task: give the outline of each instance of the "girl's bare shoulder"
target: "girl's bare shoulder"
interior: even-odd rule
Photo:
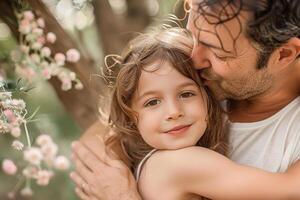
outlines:
[[[175,196],[179,196],[186,195],[184,184],[192,178],[199,177],[207,176],[208,174],[212,174],[212,166],[217,166],[216,161],[224,157],[209,149],[196,146],[181,149],[175,150],[160,150],[155,153],[148,159],[143,168],[141,174],[139,182],[139,188],[143,196],[147,196],[161,193],[160,195],[168,195],[168,196],[164,198],[171,199],[176,199]],[[163,194],[161,192],[163,190]]]

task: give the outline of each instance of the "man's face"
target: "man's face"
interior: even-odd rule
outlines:
[[[192,33],[195,39],[195,43],[192,54],[192,58],[197,69],[199,69],[204,82],[213,92],[218,99],[221,100],[228,98],[237,100],[246,99],[261,94],[271,87],[272,83],[272,76],[266,66],[262,69],[257,69],[258,52],[246,37],[244,32],[244,28],[249,17],[249,13],[243,12],[227,22],[216,25],[217,18],[221,19],[227,16],[224,12],[219,13],[218,6],[212,10],[209,8],[205,8],[205,12],[213,14],[218,18],[207,15],[201,15],[198,7],[200,0],[192,0],[189,1],[191,9],[187,27]],[[228,7],[227,14],[232,14],[232,9]]]

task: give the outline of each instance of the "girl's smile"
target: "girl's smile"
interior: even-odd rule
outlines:
[[[181,135],[187,132],[188,129],[190,128],[191,124],[187,125],[180,125],[173,128],[163,133],[175,135],[179,135],[179,134]]]

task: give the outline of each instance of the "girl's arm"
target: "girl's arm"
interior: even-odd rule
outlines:
[[[188,147],[188,148],[172,151],[160,151],[153,155],[146,163],[143,169],[139,186],[142,196],[146,199],[154,194],[164,194],[165,190],[167,195],[184,196],[188,194],[196,194],[213,199],[232,200],[236,199],[251,200],[260,199],[264,200],[269,199],[275,200],[294,199],[300,199],[300,178],[295,171],[297,166],[289,173],[272,173],[257,169],[236,164],[227,158],[211,150],[199,147]]]

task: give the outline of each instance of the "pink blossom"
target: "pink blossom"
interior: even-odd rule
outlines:
[[[42,61],[40,65],[42,69],[43,68],[49,67],[49,63],[46,61]]]
[[[49,135],[45,134],[41,134],[43,135],[39,135],[36,140],[36,143],[41,146],[48,144],[52,144],[53,143],[52,139]]]
[[[53,32],[49,32],[49,34],[48,32],[46,38],[48,42],[53,44],[56,40],[56,36]]]
[[[31,49],[38,50],[42,48],[42,44],[38,42],[34,42],[31,47],[33,48]]]
[[[28,187],[24,187],[26,188],[23,188],[20,192],[21,195],[25,197],[31,197],[33,194],[33,192],[31,188]]]
[[[83,84],[81,82],[77,82],[75,85],[75,89],[79,90],[83,89]]]
[[[34,53],[30,55],[30,57],[34,63],[38,64],[39,62],[40,64],[41,59],[39,55],[35,53]]]
[[[14,127],[12,127],[10,131],[11,135],[16,138],[20,137],[21,133],[21,131],[20,127],[16,126]]]
[[[44,28],[45,26],[45,22],[43,18],[39,18],[38,20],[37,18],[37,23],[39,27]]]
[[[21,99],[12,99],[11,101],[11,105],[15,108],[13,109],[17,109],[19,111],[23,110],[23,108],[24,110],[26,105],[25,102]]]
[[[25,11],[24,13],[23,11],[24,18],[30,21],[32,21],[34,19],[34,15],[32,11]]]
[[[7,198],[10,199],[15,199],[16,195],[14,192],[10,192],[7,194]]]
[[[45,42],[45,37],[43,36],[41,36],[37,38],[37,42],[38,42],[43,45],[44,45],[46,41]]]
[[[36,28],[38,28],[38,26],[36,22],[34,20],[33,22],[32,20],[31,25],[32,30]]]
[[[69,78],[65,78],[62,80],[62,84],[61,89],[64,91],[70,90],[72,87],[72,83],[70,79]]]
[[[23,111],[21,110],[25,109],[26,104],[25,103],[23,100],[19,99],[15,99],[9,100],[11,99],[6,99],[6,100],[2,102],[2,104],[3,108],[7,108],[12,109],[19,111]]]
[[[0,121],[0,133],[5,133],[9,132],[9,128],[8,124],[4,122],[1,120]]]
[[[57,64],[52,62],[51,64],[50,62],[50,66],[49,66],[51,70],[51,74],[54,76],[57,76],[59,74],[60,70]]]
[[[59,170],[66,170],[70,167],[70,163],[68,159],[66,157],[62,156],[59,156],[55,159],[54,163],[54,167]]]
[[[17,168],[15,164],[12,160],[6,159],[4,159],[2,163],[2,169],[4,172],[5,173],[8,175],[15,175],[17,171]]]
[[[32,68],[28,67],[24,67],[18,66],[16,68],[16,73],[29,80],[30,80],[34,77],[36,73],[35,72]]]
[[[43,29],[39,28],[34,28],[32,31],[33,33],[39,36],[41,36],[43,33]]]
[[[30,21],[26,20],[28,19],[25,19],[21,20],[21,21],[19,25],[19,32],[23,34],[28,34],[31,30],[31,26]]]
[[[46,78],[44,79],[49,80],[51,77],[51,72],[49,68],[48,67],[42,70],[42,74],[43,78]]]
[[[41,161],[43,158],[43,156],[40,149],[35,147],[32,147],[24,151],[24,160],[25,160],[34,165],[39,165]]]
[[[38,170],[37,179],[37,184],[40,185],[45,186],[49,184],[49,182],[53,175],[53,172],[45,170],[40,170],[39,172]]]
[[[25,68],[25,77],[28,77],[28,79],[32,79],[32,76],[33,78],[36,74],[36,72],[31,68]]]
[[[25,36],[25,40],[31,42],[31,43],[36,41],[36,36],[35,38],[34,34],[30,34],[32,33],[28,34]]]
[[[7,109],[3,111],[4,116],[5,115],[9,122],[14,122],[16,119],[16,117],[13,111],[9,109]]]
[[[20,48],[20,50],[24,53],[28,53],[29,51],[29,47],[25,45],[21,45]]]
[[[57,145],[52,142],[48,142],[50,143],[46,143],[42,146],[41,147],[41,151],[45,158],[49,160],[49,159],[51,160],[56,156],[58,149]]]
[[[26,167],[24,170],[23,168],[22,174],[27,178],[37,178],[38,172],[39,171],[37,167],[35,166],[30,166]]]
[[[11,51],[10,56],[12,61],[15,62],[19,62],[21,59],[21,55],[22,57],[20,50],[18,49]]]
[[[24,145],[23,143],[18,140],[14,140],[12,144],[12,147],[16,150],[21,151],[23,149]]]
[[[55,60],[58,65],[64,65],[65,61],[66,58],[64,54],[60,53],[56,53],[54,57]]]
[[[76,73],[72,72],[70,72],[69,75],[70,80],[73,81],[76,79]]]
[[[80,57],[80,54],[78,50],[74,49],[70,49],[66,52],[67,60],[67,61],[75,63],[79,61]]]
[[[41,55],[44,57],[49,57],[51,55],[51,51],[50,48],[46,47],[43,47],[41,50]]]

